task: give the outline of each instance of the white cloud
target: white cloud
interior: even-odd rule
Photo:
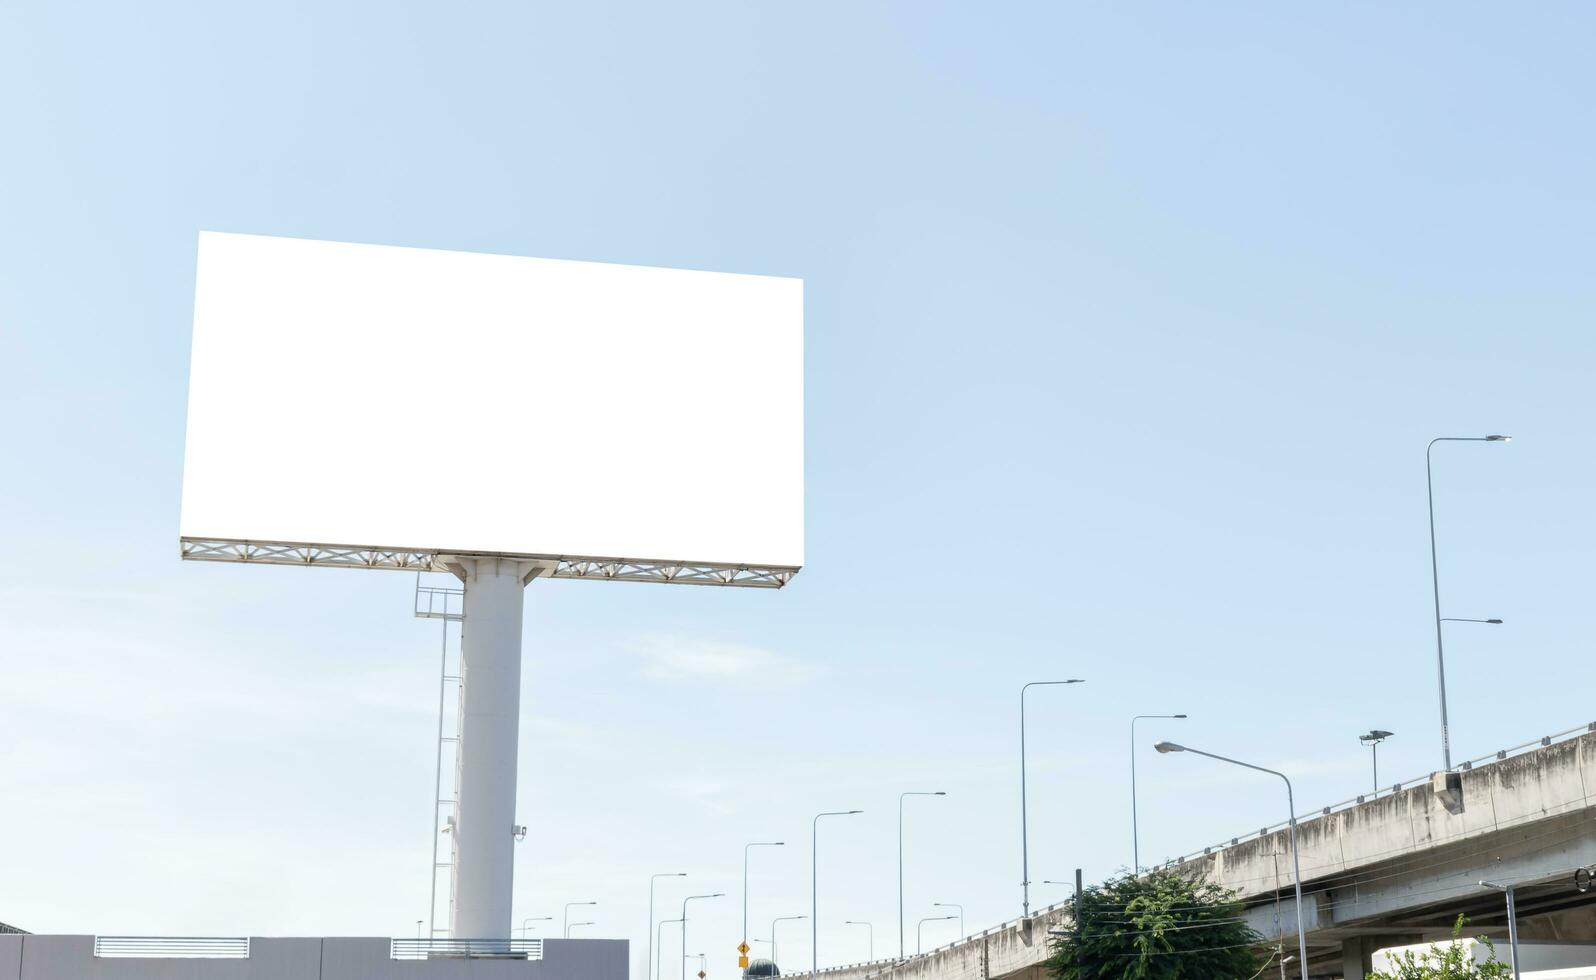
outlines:
[[[644,676],[667,680],[709,680],[748,686],[772,687],[800,683],[812,676],[813,668],[804,661],[755,646],[732,642],[699,639],[678,635],[653,635],[633,639],[626,645],[645,661]]]

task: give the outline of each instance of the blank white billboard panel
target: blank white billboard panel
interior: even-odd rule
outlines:
[[[459,552],[800,566],[803,559],[802,281],[795,279],[203,232],[200,236],[180,535],[186,538]]]

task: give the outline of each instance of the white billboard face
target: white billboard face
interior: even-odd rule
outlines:
[[[200,234],[181,524],[183,538],[523,555],[800,566],[803,558],[802,281],[791,279],[204,232]]]

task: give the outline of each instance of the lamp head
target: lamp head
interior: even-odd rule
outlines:
[[[1183,714],[1176,714],[1171,716],[1172,718],[1177,719],[1186,719],[1188,716],[1182,713]]]
[[[1504,442],[1510,442],[1513,436],[1507,435],[1493,434],[1485,436],[1485,441]]]
[[[1379,742],[1395,734],[1389,731],[1375,729],[1364,735],[1359,736],[1360,741],[1366,742]]]
[[[943,796],[947,795],[945,791],[935,791],[933,795]]]
[[[1157,752],[1166,754],[1173,752],[1181,752],[1185,751],[1185,747],[1178,744],[1166,741],[1156,743],[1154,747]]]
[[[1488,624],[1495,625],[1499,625],[1503,624],[1503,620],[1499,618],[1492,618],[1485,621]]]

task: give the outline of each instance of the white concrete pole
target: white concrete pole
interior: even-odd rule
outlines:
[[[450,934],[457,939],[510,939],[511,927],[523,599],[523,587],[537,569],[529,562],[483,557],[450,558],[465,584],[462,644],[463,684],[461,708],[458,817],[456,828],[455,900]]]

